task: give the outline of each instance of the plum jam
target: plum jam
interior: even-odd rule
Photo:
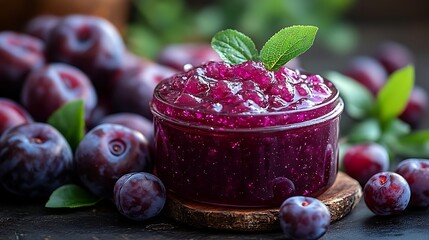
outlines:
[[[284,67],[276,71],[267,71],[261,62],[249,61],[238,65],[232,65],[222,62],[211,62],[178,74],[161,82],[155,89],[151,107],[154,117],[156,158],[156,171],[169,191],[183,198],[209,204],[240,207],[277,207],[288,197],[295,195],[318,196],[331,186],[336,178],[338,157],[339,116],[343,109],[343,103],[337,90],[332,83],[317,75],[304,73]]]

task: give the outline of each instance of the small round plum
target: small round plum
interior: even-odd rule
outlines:
[[[22,124],[34,122],[33,121],[31,117],[24,108],[17,103],[9,99],[5,98],[0,98],[0,136],[8,129]]]
[[[316,198],[300,196],[295,196],[287,199],[281,205],[279,212],[279,218],[281,227],[287,238],[296,239],[317,239],[325,234],[329,226],[331,218],[330,212],[326,205]]]
[[[24,32],[32,36],[36,37],[40,39],[45,43],[49,43],[49,39],[52,31],[56,26],[60,20],[61,18],[57,16],[51,15],[40,15],[30,20],[26,26]]]
[[[218,54],[213,49],[210,44],[202,43],[186,43],[184,44],[172,44],[167,46],[161,50],[158,58],[158,62],[164,65],[175,69],[179,71],[183,71],[185,65],[189,64],[192,66],[199,66],[210,61],[219,61],[221,60]]]
[[[137,67],[131,69],[118,80],[115,85],[112,98],[113,102],[112,104],[115,112],[130,112],[139,114],[149,119],[152,119],[152,114],[150,110],[149,104],[152,99],[154,90],[157,84],[162,80],[173,75],[176,71],[167,67],[153,63],[142,63]]]
[[[150,141],[148,142],[153,142],[153,139],[154,129],[152,121],[138,114],[122,112],[123,113],[117,113],[105,116],[100,122],[101,124],[106,123],[119,124],[140,132]]]
[[[350,176],[355,179],[363,186],[364,186],[369,179],[375,174],[381,172],[389,170],[389,156],[387,151],[385,147],[376,143],[366,143],[364,144],[359,144],[352,146],[346,150],[343,159],[343,167],[345,172]]]
[[[378,92],[384,85],[386,81],[388,76],[386,71],[382,65],[375,59],[370,57],[364,56],[359,56],[352,59],[348,64],[343,71],[345,75],[350,77],[358,82],[364,86],[375,96],[376,96]]]
[[[150,150],[148,141],[141,133],[121,125],[113,124],[101,124],[89,131],[81,141],[78,146],[75,153],[75,161],[78,176],[82,182],[93,194],[97,196],[110,198],[113,194],[113,188],[116,181],[123,175],[132,172],[146,171],[150,164]]]
[[[57,188],[64,184],[71,183],[74,175],[73,156],[70,146],[59,132],[50,125],[42,123],[28,123],[10,129],[4,133],[0,139],[0,183],[6,190],[16,195],[34,198],[46,198]]]
[[[409,185],[405,179],[400,175],[396,173],[392,172],[380,172],[371,177],[366,184],[364,188],[363,194],[366,205],[371,211],[377,215],[389,215],[398,214],[404,211],[408,205],[411,197],[411,193]]]
[[[119,178],[114,187],[114,202],[119,212],[123,215],[132,220],[141,221],[152,218],[158,215],[163,208],[166,201],[166,190],[163,184],[159,178],[149,173],[141,172],[136,173],[129,173]]]
[[[396,169],[396,173],[400,174],[402,176],[406,179],[410,187],[411,191],[411,199],[410,206],[419,207],[428,207],[429,205],[429,159],[407,159],[400,162]]]
[[[410,50],[404,45],[397,42],[390,41],[388,42],[383,42],[378,48],[375,53],[375,58],[383,65],[389,75],[396,71],[410,64],[412,64],[413,60],[413,55]]]
[[[28,35],[5,31],[0,33],[0,97],[7,97],[19,101],[22,86],[28,74],[32,71],[41,68],[45,63],[44,51],[45,47],[44,43],[39,39]]]
[[[85,106],[85,117],[87,118],[95,107],[97,102],[97,96],[94,88],[86,75],[78,69],[70,65],[59,63],[52,63],[39,70],[32,72],[26,80],[22,90],[22,103],[34,118],[38,121],[46,121],[52,113],[66,103],[78,99],[83,99]]]
[[[52,30],[48,46],[48,52],[49,60],[53,62],[61,62],[70,64],[75,66],[87,74],[93,83],[97,90],[103,89],[108,82],[113,73],[123,64],[124,58],[125,46],[119,33],[113,25],[108,21],[102,18],[94,16],[76,14],[66,16],[59,21],[56,27]]]
[[[415,86],[412,91],[410,97],[404,110],[400,115],[399,118],[410,125],[413,128],[417,128],[421,124],[427,110],[428,102],[428,95],[425,89],[419,86]]]

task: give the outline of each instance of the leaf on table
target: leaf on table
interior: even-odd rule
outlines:
[[[74,184],[67,184],[69,185],[64,185],[55,190],[51,195],[49,199],[45,205],[45,207],[50,208],[76,208],[83,207],[92,206],[98,203],[101,199],[91,194],[87,191],[79,186]]]

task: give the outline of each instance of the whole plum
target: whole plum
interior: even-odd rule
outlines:
[[[396,173],[397,173],[404,177],[407,181],[410,187],[411,192],[411,196],[410,205],[416,207],[429,207],[429,184],[428,186],[429,179],[429,159],[405,159],[399,163],[396,169]]]
[[[149,142],[153,142],[153,139],[154,129],[152,121],[138,114],[122,112],[123,113],[117,113],[105,116],[105,117],[101,119],[100,123],[106,123],[119,124],[140,132],[144,135]]]
[[[119,212],[123,215],[133,220],[140,221],[146,220],[156,216],[161,212],[166,201],[166,190],[163,184],[159,178],[149,173],[141,172],[136,173],[129,173],[119,178],[114,187],[114,202]]]
[[[384,85],[387,79],[388,75],[386,71],[382,65],[375,59],[371,57],[365,56],[359,56],[352,59],[347,65],[343,71],[344,74],[352,78],[364,86],[375,96],[376,96],[378,92]]]
[[[371,177],[365,185],[363,191],[363,195],[366,206],[375,214],[384,216],[389,215],[398,214],[404,211],[410,202],[411,194],[410,186],[404,177],[396,173],[392,172],[380,172]]]
[[[75,154],[75,161],[78,176],[84,185],[95,195],[109,198],[113,196],[113,188],[116,181],[125,174],[132,172],[146,171],[150,164],[150,155],[149,144],[146,138],[139,132],[121,125],[113,124],[102,124],[97,126],[88,132],[77,147]]]
[[[45,52],[45,45],[41,40],[31,36],[14,32],[5,31],[7,32],[0,32],[0,97],[7,97],[19,101],[20,99],[20,90],[28,74],[33,70],[41,68],[45,63],[44,50]]]
[[[51,33],[48,46],[48,56],[50,61],[67,63],[77,67],[87,74],[98,90],[102,91],[115,71],[123,64],[125,51],[125,46],[120,35],[114,26],[108,21],[100,17],[84,15],[68,15],[61,19]]]
[[[315,198],[300,196],[295,196],[287,199],[283,202],[279,210],[279,219],[281,227],[286,237],[294,239],[317,239],[325,234],[330,224],[331,216],[328,207],[321,201]]]
[[[23,105],[27,108],[31,115],[38,121],[46,121],[52,113],[66,103],[78,99],[83,99],[85,106],[85,118],[89,117],[90,113],[94,109],[97,102],[97,96],[94,88],[86,75],[78,69],[70,65],[59,63],[52,63],[39,70],[32,72],[28,77],[23,87],[21,96]]]
[[[32,118],[24,108],[17,103],[9,99],[5,98],[0,98],[0,136],[8,129],[22,124],[27,123],[33,122]]]
[[[34,198],[46,198],[58,187],[71,182],[74,176],[73,155],[69,145],[62,135],[54,128],[48,124],[40,123],[28,123],[10,129],[5,132],[0,139],[0,184],[9,192],[16,195]]]
[[[138,67],[131,69],[126,73],[116,82],[112,97],[113,103],[112,103],[114,111],[119,112],[130,112],[139,114],[149,119],[152,119],[152,114],[150,110],[149,104],[152,99],[154,90],[157,84],[162,80],[173,75],[176,71],[170,68],[154,63],[142,63]]]
[[[213,49],[210,44],[202,43],[187,43],[183,44],[171,44],[162,49],[158,57],[158,63],[171,67],[179,71],[183,71],[186,64],[190,64],[192,66],[198,66],[209,61],[219,61],[221,60],[218,54]]]
[[[40,15],[30,20],[26,26],[24,32],[32,36],[36,37],[42,40],[43,42],[48,43],[49,41],[52,30],[56,27],[61,18],[57,16],[51,15]]]

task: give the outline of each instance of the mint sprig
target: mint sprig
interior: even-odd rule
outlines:
[[[234,65],[242,63],[248,60],[252,60],[256,61],[259,60],[258,52],[253,41],[249,37],[242,33],[232,29],[228,29],[219,32],[213,36],[211,43],[212,47],[219,55],[222,60],[226,62]]]
[[[292,26],[281,30],[271,37],[265,44],[261,50],[260,55],[262,61],[267,69],[272,70],[276,70],[280,67],[285,64],[292,59],[300,55],[308,50],[312,45],[314,41],[318,28],[313,26]]]
[[[306,52],[313,44],[318,28],[314,26],[290,26],[282,29],[270,38],[264,45],[259,54],[251,38],[240,32],[235,30],[229,29],[218,32],[213,38],[211,42],[212,47],[219,55],[223,61],[234,65],[242,63],[249,60],[257,61],[261,60],[267,70],[275,71],[292,59]]]

